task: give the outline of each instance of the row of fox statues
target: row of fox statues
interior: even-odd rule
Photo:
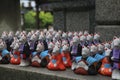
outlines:
[[[99,33],[89,34],[88,31],[70,32],[64,32],[60,30],[57,31],[52,28],[48,30],[47,29],[41,30],[31,30],[30,32],[24,31],[16,31],[14,34],[12,31],[8,32],[4,31],[1,36],[0,41],[0,63],[3,64],[12,64],[22,66],[44,67],[45,67],[50,70],[58,70],[62,71],[67,69],[65,68],[71,68],[71,69],[75,74],[86,75],[95,75],[99,73],[100,74],[107,76],[111,76],[113,80],[114,79],[120,79],[120,39],[118,36],[114,36],[112,41],[105,41],[101,42],[100,39],[100,35]]]

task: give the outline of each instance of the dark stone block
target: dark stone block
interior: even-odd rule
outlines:
[[[86,30],[90,30],[90,32],[91,32],[95,31],[91,29],[93,29],[95,25],[93,25],[95,22],[95,17],[94,19],[95,13],[94,15],[95,4],[95,0],[73,0],[75,1],[71,0],[66,0],[68,1],[55,2],[49,3],[48,6],[50,8],[53,10],[54,20],[54,27],[57,31],[59,29],[65,31],[75,31]]]
[[[100,32],[102,42],[103,41],[105,41],[106,39],[106,41],[114,39],[113,38],[113,36],[118,36],[119,38],[120,34],[120,24],[119,26],[113,25],[98,25],[100,26],[96,26],[95,30],[96,32]]]
[[[50,3],[47,3],[47,7],[48,7],[54,10],[60,10],[66,8],[67,9],[71,9],[71,11],[74,7],[74,9],[79,8],[80,10],[80,7],[84,8],[82,7],[87,7],[88,9],[93,8],[95,4],[94,5],[95,1],[95,0],[90,1],[92,0],[69,0],[65,1],[67,0],[63,1],[54,2]],[[45,5],[43,4],[40,6],[44,8]]]
[[[77,12],[73,11],[75,12],[66,12],[66,23],[67,31],[76,31],[85,30],[89,30],[89,12],[85,11],[87,12],[79,12],[81,11]]]
[[[97,24],[112,24],[117,25],[115,24],[120,24],[120,0],[96,0],[96,4],[95,2],[96,8],[95,7],[96,13],[96,20]]]
[[[65,22],[64,17],[64,11],[55,11],[57,12],[53,12],[54,18],[54,28],[57,30],[64,30],[64,23],[65,25],[64,20]]]

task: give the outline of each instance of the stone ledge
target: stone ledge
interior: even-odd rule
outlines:
[[[96,12],[95,13],[96,21],[99,21],[97,22],[101,24],[101,22],[106,22],[103,24],[116,24],[117,22],[117,25],[120,21],[120,0],[97,0],[95,1],[96,9],[95,8]]]
[[[95,28],[95,32],[99,32],[101,36],[101,40],[106,41],[104,40],[108,41],[112,40],[114,36],[118,36],[119,38],[120,34],[120,25],[97,25]]]
[[[64,1],[56,2],[48,3],[47,6],[47,7],[48,7],[54,10],[59,10],[64,9],[64,8],[73,10],[74,9],[79,8],[79,10],[82,8],[89,9],[94,7],[95,6],[94,2],[95,4],[95,0],[89,1],[91,0],[74,0],[76,1],[72,0],[73,1],[69,0],[71,1],[67,0],[69,1]],[[46,6],[46,4],[42,4],[41,7],[42,7]]]
[[[87,76],[77,75],[73,73],[70,69],[68,69],[65,71],[51,71],[45,68],[41,68],[27,67],[20,67],[15,65],[7,64],[9,65],[4,65],[0,64],[0,80],[95,80],[93,79],[98,80],[109,80],[112,78],[108,77],[99,75],[93,76],[89,76],[89,75]]]

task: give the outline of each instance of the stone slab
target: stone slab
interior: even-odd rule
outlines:
[[[29,67],[20,67],[16,65],[12,65],[10,64],[4,65],[0,64],[0,80],[111,80],[111,78],[109,77],[99,75],[99,74],[95,76],[91,76],[87,75],[88,76],[78,75],[74,74],[71,69],[67,69],[66,71],[51,71],[45,68],[41,68]]]
[[[95,3],[96,9],[95,7],[96,13],[95,15],[97,24],[111,24],[115,25],[116,24],[120,24],[120,0],[96,0]]]
[[[74,12],[76,11],[72,12],[66,12],[66,23],[67,31],[78,31],[89,30],[89,24],[90,26],[89,19],[89,12],[88,11],[80,12],[82,11],[77,12],[79,11]]]
[[[104,40],[108,41],[113,39],[113,36],[117,36],[120,37],[120,25],[98,25],[95,27],[95,31],[100,33],[101,37],[101,40],[105,41]]]

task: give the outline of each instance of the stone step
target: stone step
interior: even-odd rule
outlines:
[[[37,68],[29,66],[30,67],[21,67],[17,65],[5,64],[6,65],[0,64],[0,80],[111,80],[111,77],[104,76],[97,74],[99,75],[94,76],[86,75],[88,76],[78,75],[74,74],[71,69],[67,69],[66,71],[51,71],[45,68]]]

